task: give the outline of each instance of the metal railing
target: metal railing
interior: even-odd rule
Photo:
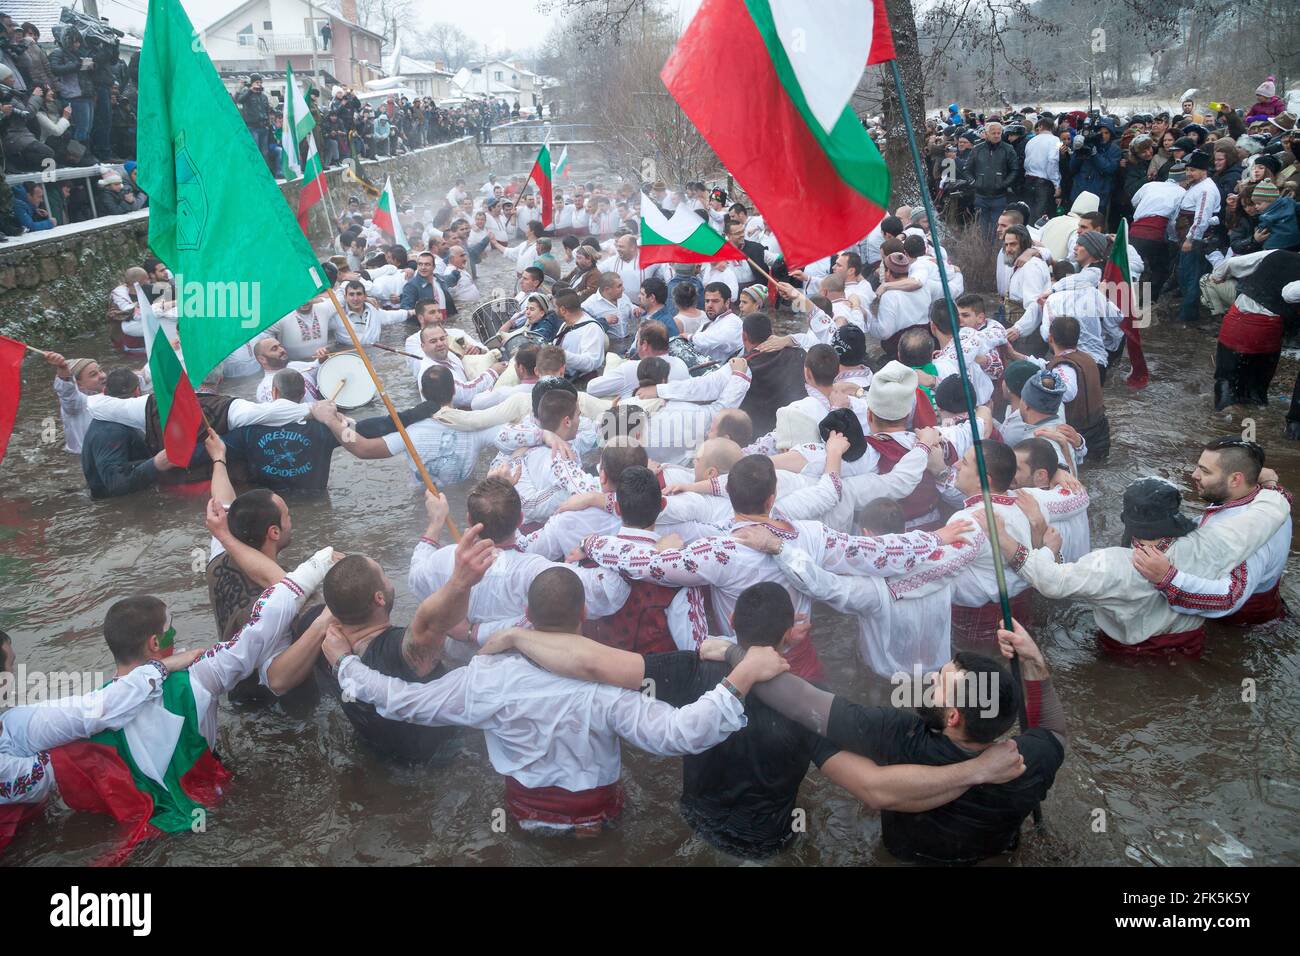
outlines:
[[[43,185],[71,180],[99,178],[106,172],[114,172],[123,177],[124,183],[127,179],[121,165],[97,164],[92,166],[62,167],[38,172],[24,173],[10,173],[5,175],[4,180],[7,185],[30,183],[35,182]],[[99,217],[94,200],[94,186],[87,185],[87,194],[94,219]]]

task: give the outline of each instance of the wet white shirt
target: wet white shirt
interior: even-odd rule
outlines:
[[[583,791],[616,783],[621,771],[620,739],[651,753],[668,756],[703,752],[746,725],[743,703],[720,685],[680,710],[639,692],[554,675],[517,654],[474,657],[468,665],[430,683],[411,683],[384,676],[362,664],[355,655],[342,660],[339,671],[340,686],[357,699],[373,704],[382,717],[427,725],[457,725],[484,729],[489,759],[496,770],[529,788],[557,786],[570,791]]]

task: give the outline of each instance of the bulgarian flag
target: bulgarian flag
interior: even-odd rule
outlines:
[[[0,335],[0,461],[3,460],[15,423],[21,396],[21,365],[27,349],[25,343]]]
[[[849,104],[866,65],[892,60],[895,54],[882,0],[705,0],[660,73],[665,86],[756,205],[775,234],[789,264],[804,264],[827,256],[861,240],[884,216],[891,181],[886,164]]]
[[[557,162],[554,168],[553,176],[558,179],[561,175],[568,176],[568,148],[566,144],[563,149]]]
[[[643,201],[640,231],[639,268],[658,263],[699,263],[723,260],[746,261],[746,256],[694,212],[683,205],[678,207],[671,219],[667,218],[653,202],[647,198]]]
[[[308,105],[294,78],[292,66],[286,68],[286,89],[282,143],[286,180],[300,175],[303,180],[298,198],[297,217],[299,227],[307,235],[309,210],[321,201],[327,189],[323,166],[317,151],[312,133],[316,123]],[[305,140],[307,144],[306,163],[299,169],[298,162],[299,145]]]
[[[308,218],[310,209],[322,200],[327,190],[327,185],[324,169],[315,145],[314,138],[308,135],[307,142],[307,154],[303,177],[303,182],[298,199],[297,217],[299,225],[305,236],[308,230]]]
[[[550,228],[553,223],[553,195],[551,159],[548,145],[543,143],[528,178],[536,183],[542,203],[541,220],[543,227]]]
[[[202,818],[201,808],[218,802],[231,776],[211,751],[201,732],[189,673],[182,671],[170,675],[164,682],[161,706],[150,705],[121,730],[102,732],[88,740],[62,746],[49,751],[62,800],[73,810],[105,813],[130,826],[124,850],[158,831],[173,833],[191,831]]]
[[[1126,382],[1132,388],[1145,388],[1149,381],[1149,373],[1142,346],[1140,331],[1134,324],[1134,293],[1129,262],[1128,226],[1126,220],[1121,219],[1112,245],[1111,254],[1102,272],[1102,288],[1109,300],[1123,315],[1121,325],[1125,338],[1132,371]]]
[[[375,227],[397,239],[397,206],[390,176],[386,180],[383,192],[380,197],[373,216],[373,222]]]
[[[141,286],[137,284],[136,293],[149,354],[148,362],[167,458],[174,466],[188,468],[194,451],[200,426],[204,420],[200,406],[185,369],[146,297]]]
[[[297,178],[304,173],[299,161],[299,152],[298,147],[303,138],[309,134],[315,122],[294,79],[293,71],[291,65],[286,68],[286,81],[284,101],[283,105],[281,143],[282,151],[281,161],[283,178],[287,180]]]

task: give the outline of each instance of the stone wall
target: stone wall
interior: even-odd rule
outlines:
[[[0,245],[0,333],[34,343],[60,343],[82,334],[104,331],[108,295],[128,266],[141,264],[147,256],[148,214],[143,212],[59,228],[48,234],[27,235]],[[391,175],[398,200],[436,204],[459,176],[472,183],[486,172],[485,160],[471,137],[387,159],[363,162],[362,175],[382,188],[385,178]],[[351,195],[363,192],[358,184],[344,179],[342,167],[326,173],[336,211]],[[334,235],[323,214],[315,212],[310,219],[310,240],[322,255]],[[280,185],[291,208],[296,209],[299,183]],[[256,254],[256,237],[248,237],[250,254]]]

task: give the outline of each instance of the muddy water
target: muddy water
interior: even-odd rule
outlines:
[[[1202,660],[1132,664],[1105,659],[1093,647],[1091,616],[1077,608],[1055,606],[1039,631],[1070,719],[1073,747],[1045,806],[1045,829],[1031,828],[1010,865],[1292,863],[1300,861],[1300,798],[1296,728],[1300,723],[1300,627],[1293,621],[1243,634],[1215,628]],[[502,782],[488,764],[481,733],[465,733],[460,754],[441,768],[394,766],[362,750],[336,702],[322,701],[222,710],[218,750],[235,774],[234,792],[208,816],[206,833],[160,838],[137,849],[131,864],[710,864],[735,862],[695,839],[676,813],[680,763],[625,749],[623,780],[629,797],[620,830],[594,840],[545,842],[493,827],[502,805]],[[58,414],[47,367],[28,359],[19,422],[0,474],[0,625],[14,637],[19,657],[30,669],[112,671],[99,628],[105,610],[115,599],[141,591],[156,594],[173,608],[181,647],[215,639],[202,569],[208,542],[202,523],[203,499],[155,491],[99,504],[88,499],[76,458],[48,439]],[[1240,421],[1210,412],[1211,330],[1158,325],[1148,336],[1154,384],[1136,395],[1114,379],[1106,395],[1114,435],[1110,462],[1087,470],[1095,545],[1119,543],[1118,496],[1130,479],[1155,472],[1185,485],[1202,440],[1242,430]],[[395,621],[407,622],[415,609],[405,587],[410,553],[424,525],[422,501],[410,487],[405,459],[364,462],[336,452],[328,498],[292,502],[294,544],[283,557],[288,568],[326,544],[380,560],[400,590]],[[773,865],[892,865],[879,844],[879,820],[813,771],[802,788],[807,834]],[[116,845],[116,828],[109,820],[52,806],[13,842],[5,864],[87,864]],[[885,702],[889,688],[857,662],[853,623],[819,605],[813,635],[833,689],[862,701]],[[1274,405],[1254,418],[1271,463],[1290,487],[1300,487],[1300,445],[1283,443],[1279,434],[1296,362],[1288,357],[1278,374]],[[414,384],[396,355],[372,356],[399,407],[415,400]],[[36,344],[118,365],[103,337]],[[1292,607],[1300,609],[1294,550],[1284,591]],[[490,288],[506,270],[498,258],[486,265],[480,286]],[[229,383],[227,391],[251,398],[256,379]],[[464,486],[450,491],[456,518],[464,516]],[[397,345],[409,330],[390,327],[384,341]],[[1242,703],[1247,681],[1257,690],[1254,703]]]

